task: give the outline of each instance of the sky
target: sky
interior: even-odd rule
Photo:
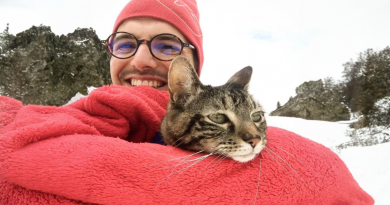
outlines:
[[[259,0],[243,0],[239,1],[225,0],[197,0],[200,13],[200,21],[204,38],[204,50],[205,60],[200,80],[205,84],[218,85],[223,84],[236,72],[248,65],[252,66],[254,70],[250,86],[250,91],[263,106],[268,113],[274,110],[278,101],[283,105],[290,97],[295,95],[295,88],[306,81],[322,79],[332,76],[336,81],[342,79],[343,64],[357,57],[359,53],[371,48],[378,51],[390,45],[390,0],[345,0],[341,1],[333,0],[275,0],[271,1]],[[114,22],[121,9],[127,4],[128,0],[116,0],[115,2],[106,0],[69,0],[65,1],[41,0],[0,0],[0,31],[5,29],[9,22],[9,32],[15,35],[33,26],[45,25],[50,26],[53,32],[58,35],[71,33],[77,28],[93,28],[101,39],[105,39],[111,34]]]

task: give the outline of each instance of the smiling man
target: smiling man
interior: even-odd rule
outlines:
[[[107,43],[109,50],[113,55],[110,62],[110,69],[112,81],[114,85],[133,86],[144,85],[153,87],[159,90],[167,91],[167,76],[171,60],[178,55],[183,55],[187,57],[194,66],[195,47],[187,42],[188,41],[180,31],[170,24],[164,21],[152,18],[141,17],[126,20],[118,27],[117,32],[113,34],[108,38]]]
[[[132,1],[122,10],[117,19],[113,30],[114,32],[109,36],[105,42],[112,56],[110,63],[110,71],[113,84],[131,87],[141,85],[145,85],[153,87],[161,91],[167,91],[167,75],[172,59],[178,55],[186,56],[197,70],[199,76],[203,62],[203,57],[202,34],[199,23],[199,14],[196,6],[196,2],[192,1],[154,1]]]

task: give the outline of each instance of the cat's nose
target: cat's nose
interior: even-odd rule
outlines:
[[[260,136],[252,136],[248,137],[248,136],[244,138],[244,141],[248,143],[254,148],[261,140]]]
[[[253,148],[262,140],[258,138],[254,138],[248,141],[247,141]]]

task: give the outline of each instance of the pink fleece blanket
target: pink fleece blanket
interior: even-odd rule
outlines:
[[[374,200],[357,183],[345,165],[336,154],[324,146],[282,129],[269,127],[267,134],[268,141],[267,148],[255,159],[247,163],[240,163],[217,156],[207,156],[202,153],[197,154],[168,146],[149,143],[158,131],[160,123],[165,113],[168,96],[166,92],[160,92],[148,87],[129,88],[113,86],[107,86],[93,91],[89,96],[67,106],[57,107],[49,107],[30,105],[24,106],[18,101],[5,97],[0,97],[0,204],[185,204],[355,204],[373,204]]]

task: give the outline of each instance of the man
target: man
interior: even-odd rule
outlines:
[[[228,159],[218,162],[218,157],[210,157],[198,163],[202,156],[176,148],[150,143],[157,133],[169,99],[166,86],[168,69],[172,58],[180,54],[188,57],[200,75],[203,62],[202,34],[199,24],[199,16],[195,0],[132,0],[127,4],[119,15],[112,33],[106,41],[110,51],[113,55],[110,66],[113,85],[96,89],[87,97],[81,99],[70,105],[59,107],[29,105],[24,107],[21,102],[7,97],[0,97],[0,204],[82,204],[87,203],[110,204],[251,204],[255,202],[262,204],[372,204],[374,200],[359,187],[346,167],[336,155],[322,146],[287,131],[271,127],[267,134],[268,142],[266,150],[268,154],[262,154],[250,162],[242,164]],[[162,43],[167,39],[173,44]]]
[[[107,39],[107,43],[110,51],[113,55],[110,65],[111,77],[114,85],[134,86],[140,84],[151,85],[156,87],[159,90],[167,91],[167,75],[171,60],[176,56],[180,54],[186,56],[195,67],[200,75],[203,63],[203,49],[202,40],[203,38],[199,23],[199,15],[195,1],[148,1],[140,3],[137,1],[133,1],[126,6],[117,18],[114,28],[114,34]],[[191,45],[181,47],[180,52],[168,53],[170,51],[163,51],[157,50],[159,40],[153,37],[161,34],[170,34],[175,36],[164,35],[164,38],[173,38],[177,37],[180,42]],[[119,56],[114,55],[112,48],[116,48],[111,44],[124,44],[115,38],[123,38],[127,39],[125,43],[130,43],[138,44],[133,40],[150,40],[154,39],[157,43],[149,45],[145,42],[138,45],[130,51],[127,49],[118,52]],[[163,60],[155,56],[159,53],[165,55]]]

